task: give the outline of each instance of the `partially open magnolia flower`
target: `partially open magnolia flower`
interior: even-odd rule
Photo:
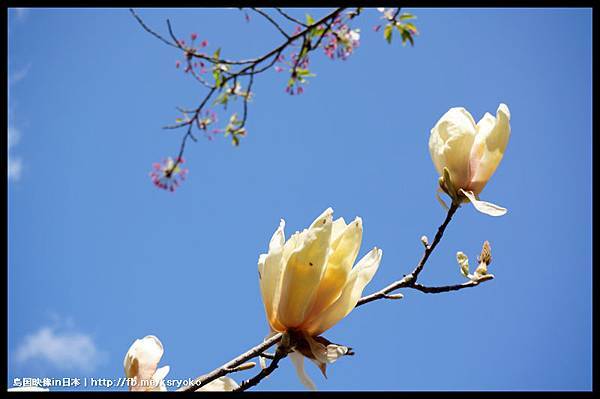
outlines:
[[[453,201],[462,202],[471,202],[478,211],[493,216],[500,216],[506,213],[506,209],[494,204],[479,200],[479,195],[497,168],[504,154],[510,135],[510,112],[506,104],[499,104],[496,117],[488,113],[476,124],[469,111],[461,107],[452,108],[442,116],[431,131],[429,142],[429,150],[436,169],[440,175],[440,189],[447,193]]]
[[[141,339],[138,339],[132,344],[127,353],[124,360],[124,368],[126,377],[129,379],[128,386],[130,391],[167,391],[164,380],[170,369],[169,365],[158,368],[158,364],[164,352],[163,346],[161,342],[156,336],[149,335]],[[213,381],[197,390],[198,391],[229,391],[238,387],[237,383],[229,377],[222,377]]]
[[[286,333],[294,350],[290,356],[303,383],[311,389],[316,388],[303,371],[303,356],[307,357],[318,365],[325,376],[326,364],[331,363],[341,356],[353,354],[350,348],[332,343],[319,335],[336,324],[351,312],[360,298],[364,288],[375,274],[382,256],[382,250],[374,248],[353,267],[362,242],[362,220],[358,217],[348,225],[342,217],[333,221],[333,210],[329,207],[304,231],[295,233],[286,242],[284,232],[285,223],[282,219],[270,242],[268,253],[260,255],[258,265],[261,292],[271,333],[282,332]]]
[[[130,379],[129,384],[129,391],[165,391],[167,390],[163,380],[170,370],[170,366],[165,366],[157,368],[164,351],[161,341],[156,337],[151,334],[141,339],[136,339],[129,349],[124,359],[124,368],[126,377]]]

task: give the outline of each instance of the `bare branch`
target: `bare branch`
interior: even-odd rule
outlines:
[[[231,369],[234,369],[251,359],[259,355],[266,350],[280,341],[282,337],[283,333],[278,333],[242,354],[207,374],[197,378],[191,384],[178,389],[180,391],[194,391],[199,388],[220,377],[227,375]]]
[[[460,205],[453,203],[449,209],[444,222],[440,225],[432,243],[426,247],[423,256],[411,274],[405,276],[401,279],[389,285],[381,290],[360,299],[357,304],[357,307],[373,301],[384,298],[388,294],[400,288],[413,287],[416,283],[418,277],[429,257],[442,238],[445,230]]]
[[[172,47],[178,48],[178,45],[172,43],[148,27],[132,8],[129,8],[130,11],[134,17],[143,28],[145,30],[152,35],[163,42],[164,43]]]
[[[478,280],[471,280],[467,282],[460,284],[444,286],[434,287],[430,287],[424,286],[418,283],[413,284],[409,287],[425,293],[441,293],[445,292],[456,291],[466,288],[474,287],[478,285],[484,281],[490,280],[489,277],[488,279]]]
[[[291,16],[282,10],[281,8],[275,7],[275,8],[282,16],[290,21],[291,21],[304,27],[308,27],[309,26],[299,20]]]
[[[258,374],[251,378],[241,383],[239,387],[233,390],[236,391],[244,391],[252,387],[257,385],[261,381],[273,372],[278,366],[279,361],[286,357],[288,353],[286,349],[285,349],[280,345],[277,349],[273,358],[268,367],[261,370]]]
[[[276,27],[276,28],[282,35],[288,39],[291,37],[281,28],[282,27],[265,12],[258,8],[256,8],[252,7],[251,9],[262,16],[269,21],[272,25]]]

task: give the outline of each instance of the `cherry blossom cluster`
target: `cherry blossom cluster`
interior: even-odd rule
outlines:
[[[188,168],[183,168],[179,166],[185,162],[182,156],[177,163],[170,157],[168,157],[161,162],[163,163],[153,163],[150,175],[152,181],[155,186],[162,189],[173,192],[185,179],[188,172]]]

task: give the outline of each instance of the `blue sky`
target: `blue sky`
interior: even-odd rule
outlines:
[[[436,285],[463,282],[454,254],[462,250],[474,261],[484,240],[490,240],[494,260],[489,269],[497,278],[471,290],[431,295],[404,289],[403,301],[379,301],[360,308],[324,334],[328,339],[354,347],[356,356],[335,362],[326,381],[311,363],[306,366],[320,390],[591,390],[592,329],[591,196],[591,10],[587,9],[412,9],[420,33],[413,48],[387,43],[371,28],[379,22],[379,13],[368,8],[352,27],[361,27],[361,45],[347,61],[331,61],[321,53],[313,55],[310,68],[317,74],[300,97],[285,94],[286,75],[270,71],[256,78],[247,135],[238,149],[222,138],[189,145],[186,155],[189,177],[175,194],[154,188],[148,176],[152,163],[177,153],[181,132],[160,129],[178,117],[174,106],[195,106],[204,90],[174,66],[180,55],[142,30],[126,9],[30,9],[9,11],[9,150],[8,363],[9,385],[14,377],[122,377],[122,358],[134,339],[155,333],[166,347],[161,364],[172,366],[168,378],[188,378],[207,372],[261,341],[267,332],[255,265],[282,217],[287,221],[287,234],[304,228],[328,206],[347,220],[361,215],[365,227],[360,257],[375,245],[384,250],[382,264],[364,293],[375,291],[413,269],[421,254],[420,235],[432,236],[446,214],[434,198],[437,178],[427,147],[430,129],[450,107],[465,106],[477,120],[503,102],[510,106],[512,135],[503,161],[480,197],[508,208],[508,215],[494,219],[463,205],[420,278],[423,284]],[[256,15],[247,23],[237,9],[138,10],[147,23],[163,33],[167,17],[182,37],[195,32],[226,57],[251,57],[265,52],[282,39]],[[287,358],[277,372],[255,390],[304,390]],[[253,372],[236,374],[238,381]],[[312,10],[316,18],[327,10]]]

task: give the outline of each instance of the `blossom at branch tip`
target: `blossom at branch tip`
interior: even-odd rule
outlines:
[[[185,180],[188,172],[188,168],[181,168],[180,165],[184,163],[184,159],[181,157],[179,162],[175,167],[175,162],[170,156],[161,163],[154,163],[150,175],[151,179],[155,186],[172,192]]]
[[[164,352],[163,346],[161,342],[156,336],[149,335],[141,339],[136,339],[129,349],[125,356],[124,363],[125,374],[128,379],[128,386],[130,391],[168,391],[164,380],[170,369],[169,365],[158,368],[158,364]],[[229,377],[221,377],[196,390],[199,391],[230,391],[238,387],[237,383]]]
[[[350,313],[360,298],[363,290],[377,271],[382,255],[381,249],[374,248],[353,267],[359,251],[362,239],[362,220],[358,217],[347,225],[343,218],[333,221],[333,210],[329,207],[305,230],[295,233],[286,241],[284,233],[285,221],[282,219],[269,244],[268,253],[260,255],[258,263],[259,282],[267,319],[272,334],[279,332],[286,333],[291,342],[291,359],[302,382],[312,390],[316,387],[304,372],[303,359],[307,357],[316,364],[325,376],[326,365],[345,355],[352,355],[351,348],[332,343],[319,335],[335,325]]]
[[[438,191],[443,191],[451,197],[453,202],[460,203],[470,201],[478,211],[493,216],[500,216],[506,214],[506,209],[494,204],[479,200],[479,195],[497,168],[503,157],[510,135],[510,112],[506,104],[500,104],[495,117],[488,113],[477,123],[466,109],[461,107],[452,108],[442,116],[431,131],[429,142],[429,150],[435,167],[440,175]]]

